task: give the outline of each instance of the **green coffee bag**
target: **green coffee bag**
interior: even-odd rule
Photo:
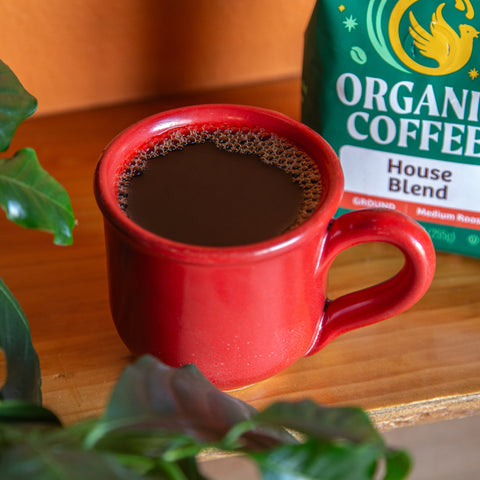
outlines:
[[[385,207],[400,210],[421,222],[430,234],[437,249],[480,257],[480,37],[480,1],[474,0],[318,0],[305,35],[302,94],[302,121],[318,131],[332,146],[339,156],[345,175],[345,192],[339,213],[349,210],[370,207]]]

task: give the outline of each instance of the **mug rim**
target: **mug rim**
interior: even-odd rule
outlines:
[[[344,178],[339,159],[327,141],[308,126],[281,113],[260,107],[234,104],[215,104],[194,105],[166,110],[142,119],[126,128],[114,137],[101,153],[94,173],[94,192],[97,203],[104,217],[130,241],[146,249],[151,253],[194,262],[207,263],[229,263],[250,260],[285,251],[319,232],[320,227],[331,220],[338,209],[343,193]],[[196,245],[175,241],[151,232],[140,226],[128,217],[120,207],[117,198],[118,179],[125,167],[126,162],[133,157],[132,153],[140,151],[153,139],[170,131],[209,123],[221,125],[247,126],[251,128],[263,128],[282,137],[302,150],[318,165],[322,179],[326,179],[319,204],[311,215],[299,225],[291,230],[269,239],[244,245],[219,247]]]

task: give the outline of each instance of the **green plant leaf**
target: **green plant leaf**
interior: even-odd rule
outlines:
[[[61,422],[55,414],[49,410],[37,404],[18,400],[7,400],[0,403],[0,424],[27,424],[25,423],[46,424],[60,426]]]
[[[2,449],[0,457],[0,467],[1,477],[10,480],[24,480],[28,479],[43,480],[139,480],[145,477],[134,472],[118,463],[114,457],[107,455],[102,455],[97,452],[87,452],[80,450],[72,450],[61,445],[50,446],[40,434],[35,441],[26,442]],[[168,477],[150,477],[154,478],[170,478]]]
[[[253,422],[260,426],[283,426],[314,438],[330,441],[341,439],[354,443],[368,442],[381,447],[384,445],[383,439],[377,431],[366,413],[362,409],[354,407],[327,407],[319,405],[309,400],[297,402],[278,402],[272,405],[254,417]]]
[[[198,465],[194,457],[189,457],[191,458],[186,458],[174,464],[167,462],[159,462],[158,465],[157,472],[169,474],[169,478],[173,480],[209,480],[202,475],[198,468]],[[151,472],[148,473],[151,475]]]
[[[411,469],[411,459],[408,453],[402,450],[393,450],[393,449],[386,452],[385,461],[385,468],[386,472],[383,480],[402,480],[407,477]]]
[[[285,477],[266,474],[266,478],[296,479],[319,478],[327,480],[358,480],[378,478],[373,476],[382,460],[385,465],[385,473],[384,480],[401,480],[407,477],[410,466],[410,458],[406,452],[389,449],[385,444],[383,438],[377,431],[366,413],[362,409],[354,407],[326,407],[307,400],[299,402],[277,402],[251,419],[250,423],[260,428],[280,426],[293,430],[303,435],[305,441],[300,447],[293,445],[280,447],[280,453],[275,453],[275,449],[268,453],[255,457],[260,464],[264,466],[266,473],[278,468],[286,470]],[[354,470],[343,469],[339,462],[343,465],[356,466]],[[322,476],[315,477],[323,468]],[[361,460],[368,460],[364,464]],[[344,457],[341,461],[339,457]]]
[[[0,61],[0,151],[4,151],[8,149],[15,132],[19,125],[23,121],[35,112],[37,105],[37,100],[26,91],[15,75],[6,64]]]
[[[380,453],[377,448],[369,444],[332,444],[315,440],[309,440],[303,444],[281,446],[269,451],[252,455],[259,465],[264,480],[370,480],[374,478],[376,463]]]
[[[7,218],[24,227],[45,230],[53,233],[55,244],[67,245],[72,243],[72,232],[75,222],[69,197],[65,189],[41,167],[34,150],[26,148],[18,151],[11,159],[0,159],[0,205],[6,212]]]
[[[153,463],[144,465],[149,475],[158,470],[171,472],[174,478],[183,478],[182,468],[193,470],[188,474],[194,478],[203,478],[196,467],[195,457],[201,452],[208,449],[230,450],[248,447],[258,451],[279,444],[286,438],[292,438],[287,432],[249,432],[238,444],[226,446],[224,438],[234,425],[249,420],[257,411],[247,404],[217,389],[193,365],[177,368],[168,367],[153,357],[145,356],[125,369],[115,387],[104,415],[86,436],[83,445],[85,449],[115,454],[121,462],[138,464],[138,459],[151,459]]]
[[[152,356],[146,355],[137,360],[134,364],[127,366],[116,384],[104,415],[106,419],[144,415],[148,412],[165,418],[171,432],[188,433],[185,429],[185,420],[190,419],[190,427],[207,425],[212,432],[210,438],[216,439],[223,435],[233,424],[250,417],[257,412],[253,407],[222,392],[212,385],[195,366],[191,365],[179,368],[168,367]],[[198,433],[192,428],[194,434]],[[201,438],[205,437],[202,432]]]
[[[151,460],[139,457],[133,458],[128,462],[123,462],[109,452],[85,451],[82,446],[83,438],[97,421],[91,420],[65,427],[59,425],[47,411],[41,412],[34,406],[27,415],[31,415],[33,421],[26,423],[0,422],[0,478],[24,480],[33,478],[43,480],[78,480],[86,478],[90,480],[111,479],[139,480],[144,477],[143,472],[146,466],[151,467]],[[160,479],[169,478],[161,475]]]
[[[221,391],[211,384],[195,366],[189,365],[178,369],[169,367],[150,356],[144,356],[134,364],[127,367],[115,387],[104,416],[105,433],[115,425],[115,421],[121,422],[129,418],[129,431],[133,428],[131,422],[136,422],[136,428],[143,430],[165,431],[176,434],[186,435],[201,442],[219,442],[235,424],[251,418],[257,411],[248,404]],[[257,435],[251,434],[247,442],[250,448],[263,448],[280,443],[285,438],[280,434],[265,436],[259,431]],[[102,435],[100,428],[95,434]]]
[[[37,479],[44,480],[78,480],[87,478],[91,480],[114,480],[118,479],[133,480],[147,479],[154,480],[205,480],[199,472],[195,457],[186,458],[175,462],[171,462],[145,455],[139,455],[129,452],[122,454],[105,450],[84,450],[82,441],[99,420],[90,420],[65,427],[59,426],[47,410],[35,406],[31,409],[26,405],[19,404],[18,407],[27,409],[26,417],[31,416],[32,422],[22,423],[0,422],[0,478],[15,480]]]
[[[41,383],[39,359],[33,346],[28,322],[19,304],[2,280],[0,278],[0,347],[5,355],[7,367],[7,375],[5,383],[0,391],[0,399],[21,400],[41,404]]]

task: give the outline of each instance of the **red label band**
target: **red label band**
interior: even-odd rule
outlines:
[[[417,203],[401,201],[387,198],[348,192],[344,192],[341,207],[347,209],[378,208],[391,208],[402,212],[419,221],[448,225],[456,227],[480,230],[480,213],[478,212],[441,207],[431,206]]]

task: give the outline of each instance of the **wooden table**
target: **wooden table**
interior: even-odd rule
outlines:
[[[158,111],[182,105],[207,102],[245,103],[275,109],[296,118],[300,115],[300,81],[296,79],[269,84],[63,114],[33,118],[20,127],[10,151],[25,146],[35,147],[42,165],[65,186],[69,193],[78,223],[74,231],[74,245],[70,247],[55,247],[49,234],[24,230],[1,217],[0,255],[0,275],[19,301],[31,325],[33,340],[41,361],[44,403],[68,423],[101,414],[114,383],[123,369],[132,359],[115,331],[108,307],[104,243],[102,219],[94,198],[92,188],[93,173],[100,152],[113,136],[133,122]],[[358,405],[367,409],[381,429],[471,415],[480,411],[480,260],[439,252],[437,272],[432,287],[420,302],[408,311],[382,323],[349,333],[337,339],[315,356],[303,359],[273,378],[233,394],[261,409],[273,401],[310,398],[327,405]],[[385,278],[395,272],[401,264],[400,255],[391,247],[379,243],[352,248],[336,258],[330,274],[329,294],[331,298]]]

